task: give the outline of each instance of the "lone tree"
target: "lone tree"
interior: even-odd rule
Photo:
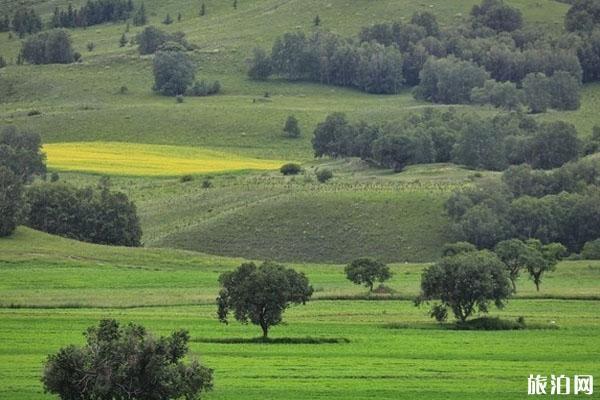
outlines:
[[[188,352],[189,334],[185,331],[173,332],[171,336],[156,338],[142,326],[130,324],[122,328],[116,320],[102,320],[97,327],[90,327],[85,334],[87,343],[82,347],[72,345],[62,348],[55,354],[48,356],[42,378],[46,392],[58,395],[62,399],[78,399],[82,400],[101,399],[199,399],[201,393],[212,389],[212,370],[201,365],[196,359],[185,365],[182,360]]]
[[[530,251],[526,261],[526,267],[530,277],[534,282],[537,291],[539,291],[543,275],[546,273],[554,270],[557,264],[567,252],[566,248],[562,244],[558,243],[542,244],[538,239],[531,239],[526,241],[526,244]]]
[[[356,284],[366,286],[372,293],[374,284],[376,281],[382,283],[391,278],[392,274],[388,266],[381,262],[370,258],[360,258],[353,261],[345,267],[345,272],[348,280]]]
[[[219,320],[224,323],[228,323],[228,312],[233,312],[234,318],[242,323],[250,322],[261,327],[264,340],[268,337],[269,328],[282,322],[283,311],[292,304],[305,304],[312,296],[313,288],[304,274],[271,262],[264,262],[259,268],[253,263],[244,263],[234,271],[223,273],[219,279],[222,288],[217,299]]]
[[[155,81],[153,90],[163,95],[172,96],[181,95],[185,94],[186,90],[194,81],[196,65],[185,53],[177,51],[159,51],[154,58],[153,70]]]
[[[493,253],[487,250],[481,251],[472,251],[445,258],[432,266],[426,268],[422,275],[421,282],[421,293],[414,303],[418,305],[434,300],[439,300],[441,305],[434,306],[438,310],[432,310],[432,316],[439,312],[439,307],[450,308],[457,319],[464,323],[476,310],[487,314],[489,308],[489,304],[492,300],[497,308],[502,308],[511,294],[511,286],[507,271],[501,260]]]
[[[301,133],[298,123],[298,120],[293,116],[288,116],[283,129],[284,135],[289,138],[296,138],[300,137]]]

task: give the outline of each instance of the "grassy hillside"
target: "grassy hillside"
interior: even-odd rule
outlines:
[[[226,326],[217,322],[214,303],[218,274],[237,265],[241,260],[213,257],[185,251],[117,248],[80,243],[20,228],[15,236],[0,241],[0,398],[19,400],[52,399],[43,393],[39,379],[42,363],[47,355],[68,344],[83,343],[82,331],[102,318],[116,318],[125,323],[130,321],[143,324],[160,335],[181,328],[189,329],[192,337],[191,351],[215,370],[215,389],[205,399],[326,398],[430,399],[435,398],[458,399],[511,399],[525,397],[524,383],[531,372],[576,374],[582,371],[598,376],[600,301],[563,299],[596,296],[600,289],[600,265],[596,262],[564,262],[543,282],[541,294],[535,293],[533,284],[524,278],[519,284],[519,298],[511,300],[503,311],[492,310],[492,314],[512,320],[522,315],[528,323],[539,328],[549,328],[553,320],[560,330],[540,329],[521,331],[463,332],[441,329],[429,318],[426,308],[415,308],[411,301],[317,301],[322,297],[364,295],[364,289],[346,282],[342,266],[307,264],[293,266],[307,273],[316,290],[316,300],[303,307],[293,307],[285,313],[286,324],[272,329],[273,337],[299,339],[310,337],[345,340],[339,343],[329,344],[228,344],[215,342],[226,339],[242,340],[259,336],[258,328],[234,323]],[[417,294],[421,265],[393,265],[394,279],[389,283],[397,295],[411,297]],[[547,299],[525,298],[544,295]]]
[[[136,202],[142,223],[143,241],[146,246],[164,246],[201,251],[213,254],[294,261],[345,262],[356,257],[370,255],[389,261],[430,261],[437,258],[442,244],[454,240],[442,204],[453,189],[470,184],[475,177],[472,171],[445,164],[411,166],[402,174],[393,174],[390,170],[370,168],[362,161],[351,159],[306,164],[304,174],[293,177],[284,177],[278,171],[225,173],[195,176],[192,182],[181,182],[178,177],[165,179],[112,176],[113,187],[126,193]],[[61,173],[62,180],[80,185],[96,184],[97,179],[83,174]],[[314,172],[321,168],[333,170],[334,178],[325,184],[317,183]],[[204,188],[204,182],[208,177],[212,185],[209,189]],[[131,165],[135,169],[143,166]]]

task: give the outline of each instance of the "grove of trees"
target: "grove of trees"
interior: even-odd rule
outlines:
[[[78,188],[71,185],[60,183],[37,183],[28,188],[25,193],[25,200],[27,207],[25,222],[29,227],[49,233],[87,242],[110,245],[133,246],[140,246],[142,233],[135,205],[124,193],[111,191],[107,180],[102,180],[97,188],[90,187],[84,188]]]
[[[560,121],[539,123],[531,118],[518,113],[500,114],[493,117],[484,117],[473,114],[458,113],[454,110],[444,111],[428,109],[420,113],[413,113],[399,121],[375,125],[364,122],[351,123],[344,114],[336,113],[330,115],[316,127],[312,141],[315,157],[358,157],[400,172],[406,165],[439,162],[452,162],[469,167],[501,171],[512,165],[527,163],[536,168],[549,169],[559,167],[569,161],[578,159],[586,146],[578,137],[574,125]]]
[[[302,32],[290,32],[276,39],[269,54],[263,49],[254,49],[252,56],[248,61],[248,74],[251,79],[263,80],[274,74],[287,80],[302,80],[356,88],[370,93],[393,94],[407,87],[414,87],[414,95],[418,98],[439,103],[482,103],[510,109],[525,107],[534,113],[543,112],[549,108],[571,110],[579,108],[580,84],[600,79],[600,29],[594,0],[575,0],[566,18],[566,27],[574,33],[557,34],[534,26],[525,26],[520,11],[508,5],[502,0],[486,0],[474,7],[467,23],[442,29],[431,12],[415,13],[409,22],[378,23],[361,29],[357,37],[348,38],[320,29],[308,36]]]
[[[124,21],[128,19],[133,11],[134,7],[132,0],[88,0],[79,8],[74,8],[70,3],[66,10],[56,7],[49,25],[53,28],[64,28],[85,27],[110,22]]]
[[[29,37],[22,43],[21,54],[24,60],[32,64],[63,64],[72,63],[80,56],[73,51],[70,36],[68,32],[58,28],[57,30],[45,31]]]

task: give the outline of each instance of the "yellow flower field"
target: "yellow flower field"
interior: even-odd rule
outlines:
[[[255,159],[196,147],[190,147],[166,145],[138,144],[115,142],[72,142],[68,143],[56,143],[44,145],[43,149],[47,156],[47,162],[50,169],[62,171],[75,171],[121,175],[154,176],[167,176],[243,170],[249,169],[258,170],[270,170],[279,168],[284,161]]]

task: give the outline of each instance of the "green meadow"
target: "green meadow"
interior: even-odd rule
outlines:
[[[518,280],[518,293],[503,310],[493,309],[490,315],[512,320],[523,317],[531,329],[511,331],[457,331],[433,322],[426,307],[414,307],[423,269],[440,258],[442,245],[456,239],[443,205],[453,190],[471,185],[479,179],[498,179],[498,173],[468,170],[451,164],[416,165],[398,174],[355,160],[315,160],[311,145],[312,131],[330,112],[346,112],[352,121],[389,122],[432,105],[414,99],[409,89],[397,95],[373,95],[346,88],[274,79],[259,83],[246,79],[245,62],[255,45],[269,49],[274,39],[288,31],[312,32],[315,14],[322,19],[322,28],[350,37],[363,27],[380,21],[408,20],[415,11],[432,11],[446,28],[463,19],[479,0],[326,0],[240,0],[235,12],[230,1],[206,0],[207,16],[197,16],[201,2],[194,0],[145,0],[151,24],[170,32],[184,31],[189,42],[199,46],[191,55],[198,64],[197,78],[220,81],[224,91],[212,97],[186,97],[183,103],[152,93],[152,57],[139,55],[134,45],[118,46],[126,24],[109,24],[70,30],[75,49],[83,54],[83,63],[66,65],[14,66],[21,40],[0,33],[0,52],[10,64],[0,71],[0,125],[12,124],[41,133],[46,149],[48,166],[62,181],[83,187],[97,184],[101,176],[110,176],[112,188],[126,193],[136,204],[142,227],[144,247],[135,249],[86,244],[20,227],[12,237],[0,238],[0,399],[29,400],[46,399],[40,379],[46,356],[69,344],[84,344],[83,332],[103,317],[141,324],[163,336],[181,327],[191,331],[191,352],[214,370],[215,388],[205,399],[525,399],[529,374],[591,374],[600,379],[600,261],[563,261],[544,278],[540,293],[525,275]],[[247,260],[276,260],[305,273],[316,290],[307,306],[292,307],[284,314],[285,323],[272,329],[272,337],[282,342],[254,343],[260,332],[256,326],[218,323],[215,303],[219,275]],[[386,285],[390,293],[372,294],[345,279],[344,264],[360,256],[373,256],[388,262],[394,275]],[[545,120],[568,120],[584,138],[598,122],[599,84],[584,85],[579,111],[550,112],[534,117]],[[546,25],[559,32],[569,5],[553,0],[506,0],[521,10],[527,23]],[[82,5],[84,0],[28,0],[46,20],[55,6]],[[298,117],[302,133],[299,139],[284,139],[281,130],[289,114]],[[285,162],[301,162],[304,171],[295,177],[283,177],[277,169]],[[474,106],[453,106],[460,113],[496,114],[496,109]],[[316,182],[315,171],[330,168],[335,177],[324,185]],[[166,14],[182,14],[182,21],[166,26],[160,23]],[[13,1],[0,0],[0,16],[14,7]],[[133,39],[142,28],[131,26],[127,38]],[[93,52],[85,49],[88,42],[96,44]]]
[[[46,355],[69,343],[83,343],[82,331],[102,318],[116,318],[123,322],[141,323],[161,335],[182,327],[191,331],[191,352],[215,370],[215,390],[205,397],[210,399],[313,398],[345,399],[349,397],[386,399],[477,398],[489,397],[503,399],[525,398],[527,378],[531,373],[599,374],[600,345],[597,331],[600,327],[600,262],[563,262],[545,279],[540,294],[526,278],[518,282],[519,294],[504,310],[491,313],[507,319],[525,318],[531,329],[518,331],[475,332],[457,331],[441,328],[429,318],[426,307],[416,308],[410,299],[417,294],[422,264],[393,264],[394,278],[388,283],[394,294],[368,297],[364,288],[354,286],[345,279],[342,265],[297,264],[293,266],[306,273],[315,287],[315,298],[305,306],[293,307],[286,312],[286,324],[272,329],[272,337],[287,340],[282,343],[258,344],[244,341],[259,336],[257,327],[232,323],[224,326],[217,321],[214,300],[218,290],[217,276],[242,261],[174,250],[113,248],[76,242],[20,228],[14,238],[1,240],[2,256],[0,267],[2,301],[0,315],[0,399],[42,399],[51,397],[43,395],[39,378]]]

